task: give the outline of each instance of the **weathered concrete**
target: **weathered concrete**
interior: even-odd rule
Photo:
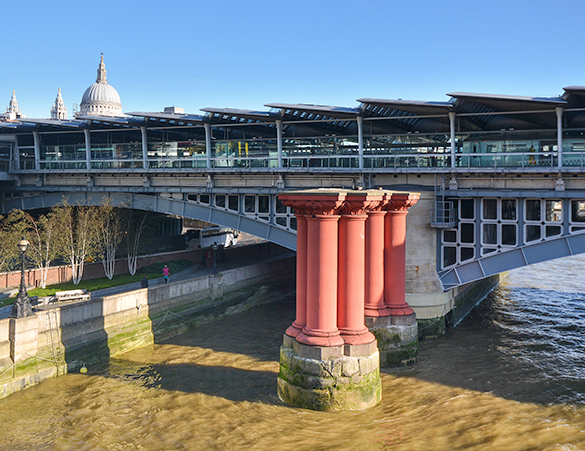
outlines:
[[[322,347],[303,345],[285,334],[280,353],[280,367],[277,390],[280,399],[290,405],[314,410],[327,411],[362,410],[374,406],[381,401],[381,384],[379,366],[379,355],[375,341],[367,345],[352,346],[348,345]]]
[[[137,290],[87,301],[41,309],[30,317],[18,319],[14,318],[0,320],[0,398],[54,376],[79,369],[85,364],[90,364],[186,331],[196,326],[261,304],[275,301],[294,292],[295,257],[286,257],[225,271],[217,274]]]
[[[366,325],[376,338],[380,355],[380,366],[383,368],[411,364],[416,362],[418,353],[418,326],[415,314],[404,317],[366,317]]]

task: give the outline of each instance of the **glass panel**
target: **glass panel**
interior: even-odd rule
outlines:
[[[279,198],[277,198],[276,201],[276,213],[279,214],[283,214],[287,213],[287,207],[281,202]]]
[[[556,236],[561,234],[562,230],[561,226],[546,226],[545,229],[546,229],[545,233],[547,238],[550,237]]]
[[[517,226],[514,224],[502,224],[501,227],[502,231],[501,244],[508,246],[515,246],[517,243]]]
[[[541,226],[532,225],[528,225],[526,228],[526,242],[536,241],[541,239]]]
[[[517,219],[516,212],[517,211],[516,204],[516,199],[502,199],[501,204],[501,215],[502,213],[501,220],[511,220],[513,221]]]
[[[254,213],[255,211],[255,196],[251,196],[248,195],[244,196],[245,208],[245,213]]]
[[[297,221],[296,217],[291,217],[290,220],[290,228],[293,230],[297,230]]]
[[[226,202],[225,195],[215,195],[215,203],[216,207],[223,208],[225,208],[226,204]]]
[[[545,200],[546,215],[545,220],[552,222],[558,222],[562,221],[562,202],[559,200]]]
[[[258,198],[258,212],[261,213],[269,213],[270,197],[265,195],[260,195]]]
[[[483,208],[483,218],[486,219],[497,219],[497,199],[484,199],[482,200]]]
[[[474,248],[466,247],[462,247],[460,248],[461,256],[461,262],[471,259],[473,259],[475,255],[475,250]]]
[[[457,247],[445,246],[443,248],[443,267],[454,265],[456,262]]]
[[[200,197],[200,203],[206,204],[210,204],[210,195],[208,194],[201,194]]]
[[[286,227],[287,223],[287,217],[276,217],[275,220],[276,224],[281,226]]]
[[[541,200],[529,199],[526,202],[526,220],[531,221],[541,221]]]
[[[585,222],[585,200],[573,200],[571,203],[571,222]]]
[[[456,243],[457,239],[457,234],[455,230],[444,230],[443,233],[443,242],[450,243]]]
[[[199,197],[195,194],[189,194],[188,193],[187,198],[190,201],[197,202],[197,198]]]
[[[475,241],[475,224],[471,223],[461,223],[460,225],[460,229],[461,243],[474,243]]]
[[[483,224],[483,244],[493,244],[493,245],[497,244],[497,224]]]
[[[460,215],[461,219],[475,219],[474,208],[475,203],[474,199],[461,199],[460,202]]]
[[[239,211],[239,196],[235,195],[229,195],[228,198],[228,209],[234,211]]]

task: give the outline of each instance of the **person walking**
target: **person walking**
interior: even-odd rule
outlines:
[[[165,284],[168,283],[170,272],[170,270],[166,264],[163,269],[164,282]]]
[[[148,288],[149,283],[148,280],[147,275],[144,275],[143,279],[141,281],[141,288]]]

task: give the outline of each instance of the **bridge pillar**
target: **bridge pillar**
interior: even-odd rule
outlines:
[[[418,345],[418,330],[415,312],[405,301],[406,263],[405,247],[406,233],[406,217],[409,208],[417,202],[420,196],[416,194],[402,193],[393,193],[386,196],[387,201],[383,207],[385,211],[383,240],[384,246],[384,309],[379,301],[372,307],[368,306],[366,314],[366,324],[377,339],[380,352],[381,366],[394,366],[398,364],[407,364],[416,361]],[[380,239],[380,231],[376,230],[377,235],[374,239]]]
[[[379,356],[375,339],[364,326],[363,313],[363,290],[354,286],[342,284],[340,297],[338,283],[340,276],[356,269],[363,274],[363,238],[363,224],[366,218],[345,218],[340,221],[340,213],[348,192],[331,190],[312,190],[286,193],[279,195],[280,200],[297,211],[297,218],[302,214],[306,215],[306,235],[301,224],[301,232],[297,234],[297,249],[301,249],[301,256],[297,255],[297,268],[301,277],[306,277],[306,325],[298,332],[302,307],[297,306],[297,319],[285,334],[280,354],[280,369],[278,379],[278,396],[287,404],[317,410],[360,410],[376,405],[381,399],[381,385],[379,373]],[[339,263],[339,242],[347,245],[346,261]],[[303,302],[303,296],[297,293],[297,301]],[[307,265],[303,265],[305,258],[302,254],[305,249]],[[349,258],[357,258],[357,262],[350,263]],[[302,281],[296,285],[303,289]],[[343,334],[338,330],[341,325]],[[361,277],[356,277],[357,284]]]
[[[365,261],[366,249],[365,245],[366,233],[367,208],[371,206],[375,200],[375,204],[381,196],[374,196],[361,194],[348,194],[345,202],[341,209],[342,214],[339,225],[339,239],[338,292],[338,327],[345,343],[349,345],[369,344],[375,341],[374,335],[366,329],[364,312],[365,302]]]
[[[295,338],[306,325],[306,311],[307,283],[307,220],[305,214],[296,214],[297,224],[297,249],[296,272],[296,319],[289,328],[284,332],[289,336]]]

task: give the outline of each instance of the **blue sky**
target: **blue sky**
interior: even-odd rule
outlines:
[[[193,114],[205,107],[218,107],[265,110],[265,103],[308,103],[356,107],[356,99],[363,97],[414,100],[448,100],[447,93],[459,91],[532,96],[557,96],[565,86],[585,85],[585,3],[581,0],[482,1],[466,0],[390,0],[200,1],[102,0],[97,2],[13,0],[2,4],[2,69],[0,73],[0,111],[6,109],[14,88],[22,112],[33,117],[47,117],[60,87],[68,110],[81,101],[84,90],[95,81],[101,51],[104,55],[109,82],[120,93],[124,111],[162,111],[165,106],[178,106]]]

